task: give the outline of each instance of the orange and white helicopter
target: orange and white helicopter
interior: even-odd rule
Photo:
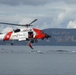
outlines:
[[[32,50],[33,48],[31,43],[37,43],[38,42],[38,38],[39,39],[51,38],[51,36],[45,33],[41,30],[36,28],[28,28],[28,27],[33,25],[30,25],[36,21],[38,20],[36,19],[31,22],[31,23],[23,25],[24,24],[18,24],[8,23],[0,22],[0,24],[3,24],[15,26],[22,26],[25,28],[21,29],[16,29],[9,32],[0,34],[0,40],[6,41],[13,40],[11,41],[16,40],[21,41],[25,40],[28,41],[28,45]],[[10,44],[13,45],[13,42]]]

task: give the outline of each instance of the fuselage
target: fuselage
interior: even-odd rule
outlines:
[[[46,34],[41,31],[41,30],[34,28],[26,28],[22,29],[17,29],[6,33],[0,34],[0,40],[8,41],[9,40],[16,40],[20,41],[30,39],[28,38],[39,39],[44,39],[46,35]]]

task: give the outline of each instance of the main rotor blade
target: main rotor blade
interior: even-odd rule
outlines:
[[[31,22],[32,23],[26,24],[16,24],[10,23],[0,22],[0,24],[3,24],[15,26],[21,26],[26,27],[33,26],[31,24],[35,22],[36,21],[38,20],[36,19]]]
[[[34,20],[30,23],[28,24],[30,25],[39,19],[36,19]]]
[[[0,24],[12,25],[17,26],[22,26],[24,25],[18,24],[8,23],[0,22]]]
[[[8,23],[0,22],[0,24],[4,24],[14,26],[21,26],[26,27],[31,26],[33,25],[25,24],[26,25],[22,24],[18,24]]]

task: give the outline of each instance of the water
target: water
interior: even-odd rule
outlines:
[[[0,75],[76,75],[76,47],[74,46],[36,46],[35,45],[34,50],[31,50],[29,47],[25,46],[1,46],[0,49]]]

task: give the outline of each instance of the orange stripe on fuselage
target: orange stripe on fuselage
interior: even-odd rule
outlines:
[[[5,36],[3,40],[7,40],[5,41],[10,40],[10,36],[11,38],[12,31],[10,32],[8,32]]]

